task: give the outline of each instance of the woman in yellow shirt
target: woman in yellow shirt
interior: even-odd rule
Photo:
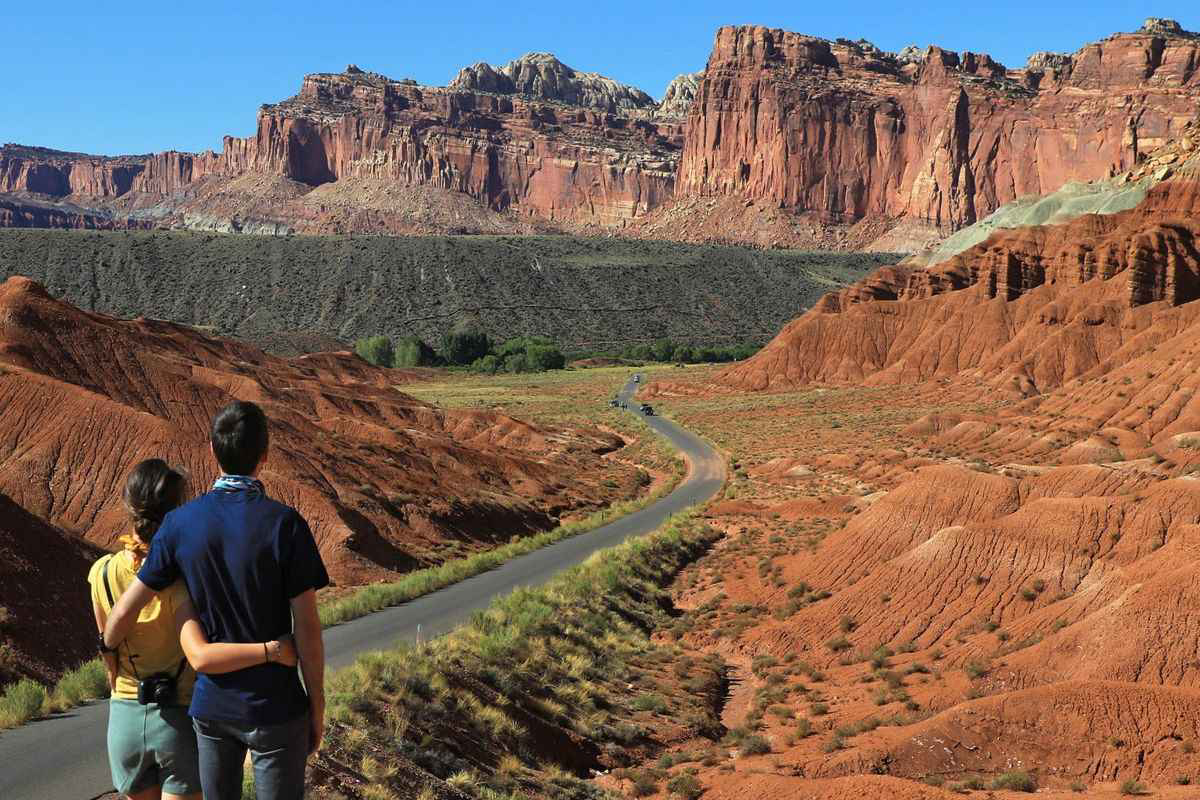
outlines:
[[[272,660],[294,667],[297,653],[291,640],[245,644],[209,643],[198,621],[185,586],[181,580],[162,592],[143,609],[131,634],[113,651],[101,650],[109,670],[111,694],[108,734],[109,759],[115,789],[133,800],[199,799],[201,795],[196,739],[188,710],[197,670],[211,674],[230,672]],[[120,538],[125,549],[97,560],[88,575],[96,624],[102,636],[107,618],[118,598],[133,581],[153,537],[166,514],[183,503],[186,492],[185,477],[158,458],[139,463],[127,478],[123,499],[132,521],[133,533]]]

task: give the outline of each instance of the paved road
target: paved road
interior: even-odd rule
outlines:
[[[725,472],[723,459],[703,440],[662,417],[647,417],[646,422],[675,445],[690,461],[691,473],[672,493],[650,506],[590,532],[573,537],[512,560],[499,567],[413,601],[328,629],[325,633],[328,666],[335,669],[350,664],[363,652],[382,649],[401,641],[425,640],[453,629],[495,599],[520,587],[539,585],[597,551],[655,530],[671,515],[711,498],[723,484]],[[0,734],[0,800],[82,800],[95,797],[112,789],[106,756],[107,703],[98,702]],[[630,402],[636,386],[632,381],[621,390],[621,398]]]

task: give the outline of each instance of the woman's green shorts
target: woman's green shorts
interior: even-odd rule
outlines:
[[[153,786],[161,786],[164,792],[180,795],[200,793],[197,745],[193,726],[185,706],[142,705],[134,700],[113,698],[110,702],[108,733],[108,750],[114,788],[124,794],[138,792]]]

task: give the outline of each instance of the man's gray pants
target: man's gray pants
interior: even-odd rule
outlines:
[[[307,713],[293,721],[262,727],[194,718],[193,723],[197,736],[200,778],[204,800],[240,800],[242,796],[244,763],[248,751],[252,759],[256,800],[303,800],[305,769],[308,752],[309,722]]]

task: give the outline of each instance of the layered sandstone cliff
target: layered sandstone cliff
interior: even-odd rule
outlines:
[[[943,232],[967,225],[1017,197],[1049,193],[1069,181],[1092,181],[1133,167],[1142,155],[1174,135],[1194,114],[1200,90],[1200,39],[1160,21],[1151,21],[1138,33],[1115,35],[1069,56],[1039,55],[1025,69],[1009,70],[984,54],[955,54],[932,46],[918,56],[899,58],[862,42],[830,41],[762,27],[729,27],[720,29],[688,122],[676,193],[687,196],[738,196],[787,209],[818,212],[831,220],[851,222],[870,217],[918,219]]]
[[[634,235],[807,247],[911,249],[937,240],[1018,198],[1042,195],[1070,182],[1094,181],[1132,168],[1192,117],[1200,92],[1200,38],[1170,21],[1151,19],[1138,32],[1115,35],[1071,54],[1036,53],[1024,68],[1010,70],[987,55],[928,47],[891,54],[863,41],[827,40],[761,27],[722,27],[705,71],[678,76],[660,104],[643,91],[597,74],[574,70],[547,53],[532,53],[499,68],[482,62],[466,68],[447,87],[427,87],[350,67],[344,73],[308,75],[296,97],[261,108],[253,137],[226,137],[221,151],[108,158],[11,146],[0,147],[0,191],[10,203],[67,200],[74,208],[7,210],[0,224],[143,224],[261,232],[395,232],[625,229]],[[298,198],[330,184],[342,188],[331,201]],[[470,213],[445,197],[466,197],[484,212]],[[291,182],[281,194],[276,178]],[[357,195],[373,198],[359,208]]]
[[[0,150],[0,192],[48,198],[68,198],[81,204],[159,216],[162,223],[188,225],[182,207],[193,217],[223,216],[219,205],[211,215],[193,206],[197,195],[223,192],[211,181],[226,182],[247,174],[279,176],[310,188],[341,181],[385,181],[397,187],[424,187],[466,195],[491,210],[567,224],[618,226],[670,197],[683,134],[679,118],[657,119],[657,104],[645,93],[598,75],[576,72],[547,54],[531,54],[498,71],[483,63],[467,69],[447,88],[425,87],[351,67],[341,74],[309,74],[295,98],[260,108],[256,135],[246,138],[226,137],[221,153],[174,153],[108,158],[7,145]],[[255,209],[260,217],[279,216],[286,232],[289,213],[271,214],[279,199]],[[405,229],[399,220],[385,220],[383,230]],[[253,205],[254,192],[233,205]],[[400,202],[399,216],[412,208]]]

